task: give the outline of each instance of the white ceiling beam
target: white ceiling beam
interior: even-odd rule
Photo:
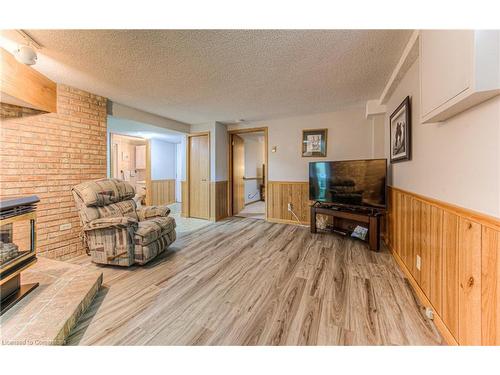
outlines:
[[[403,52],[401,57],[389,79],[385,87],[379,100],[379,103],[383,105],[387,103],[391,95],[405,74],[418,57],[419,55],[419,31],[415,30],[412,34]]]
[[[183,133],[190,133],[190,125],[186,123],[181,122],[154,114],[137,109],[113,102],[108,102],[108,114],[114,117],[126,119],[144,123],[161,127],[167,129]]]

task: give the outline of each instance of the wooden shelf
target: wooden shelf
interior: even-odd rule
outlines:
[[[379,212],[375,212],[337,209],[333,208],[328,208],[315,205],[311,207],[311,233],[317,233],[318,229],[316,225],[316,215],[319,214],[325,215],[333,217],[333,225],[332,230],[321,230],[321,232],[331,233],[335,233],[334,229],[345,232],[348,235],[352,234],[355,226],[359,225],[368,229],[368,235],[366,240],[369,244],[371,250],[378,251],[380,248],[380,217],[382,216]]]

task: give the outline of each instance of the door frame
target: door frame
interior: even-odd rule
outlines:
[[[269,219],[268,218],[268,204],[269,200],[268,191],[268,182],[269,178],[268,171],[268,127],[255,127],[257,128],[234,129],[228,130],[228,175],[229,179],[228,188],[228,215],[229,217],[233,216],[233,154],[232,147],[233,135],[236,135],[249,133],[264,132],[264,144],[265,152],[264,156],[265,162],[265,177],[264,182],[266,199],[265,200],[265,220]]]
[[[109,164],[109,178],[120,178],[118,177],[113,177],[113,163],[116,162],[114,153],[113,144],[113,138],[117,136],[122,137],[135,139],[143,142],[146,146],[146,175],[145,179],[146,183],[146,195],[145,200],[147,205],[152,205],[152,182],[151,175],[152,177],[151,164],[151,143],[149,139],[144,138],[116,132],[110,132],[109,140],[109,144],[108,146],[110,151]]]
[[[211,199],[211,191],[212,187],[211,176],[211,138],[210,131],[204,131],[200,132],[194,132],[187,135],[186,150],[186,187],[185,197],[187,198],[185,204],[187,217],[191,217],[190,208],[190,177],[191,179],[190,170],[190,161],[191,157],[190,153],[191,139],[198,136],[208,136],[208,153],[209,157],[208,164],[208,173],[209,179],[208,183],[209,189],[209,218],[206,220],[210,220],[210,216],[212,204]]]

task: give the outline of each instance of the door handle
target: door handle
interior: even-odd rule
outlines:
[[[204,182],[208,181],[205,179],[200,180],[203,182]]]

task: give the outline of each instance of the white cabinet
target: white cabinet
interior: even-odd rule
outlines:
[[[146,169],[146,145],[137,145],[139,146],[135,146],[135,154],[136,158],[135,169]]]
[[[443,121],[500,93],[500,31],[446,30],[422,30],[420,37],[421,114],[423,123]]]

